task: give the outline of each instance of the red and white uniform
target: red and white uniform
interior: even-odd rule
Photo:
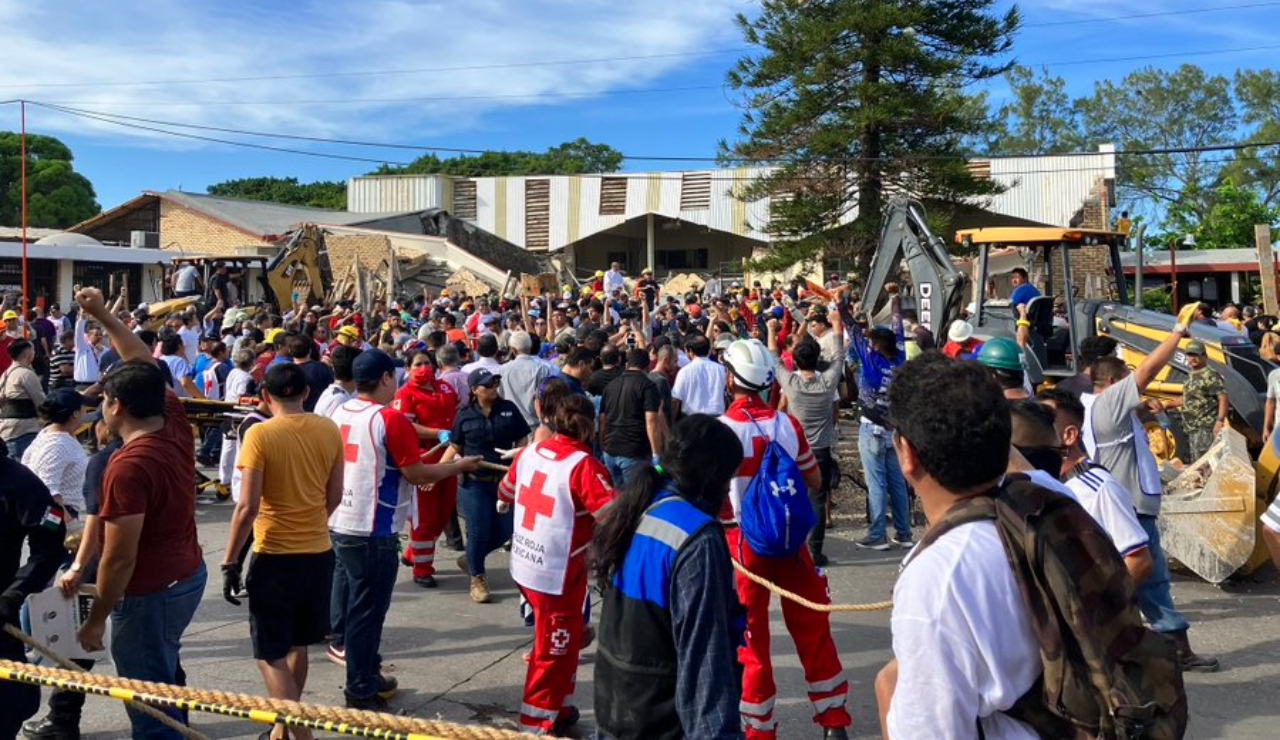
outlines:
[[[391,408],[356,397],[336,409],[330,417],[339,428],[344,444],[344,476],[342,501],[329,520],[329,530],[345,535],[371,537],[392,537],[400,533],[413,502],[412,487],[404,480],[401,470],[417,463],[421,455],[413,426],[403,414]]]
[[[429,486],[416,488],[416,517],[413,517],[409,544],[403,556],[412,565],[414,578],[433,577],[436,542],[442,533],[456,505],[458,478],[454,476]],[[397,392],[392,408],[402,412],[414,423],[428,428],[451,430],[458,407],[458,396],[449,384],[435,378],[433,373],[428,372],[426,382],[421,384],[412,379]],[[424,463],[437,464],[445,453],[443,449],[430,456],[421,458]],[[419,440],[418,444],[424,451],[436,446],[434,439]]]
[[[760,467],[761,457],[770,440],[775,439],[790,453],[803,473],[811,472],[817,464],[798,422],[788,414],[776,412],[757,397],[751,396],[735,401],[720,418],[743,443],[744,459],[731,484],[729,502],[721,513],[732,558],[752,572],[813,602],[829,604],[827,578],[816,569],[807,547],[802,547],[795,557],[784,559],[763,558],[753,553],[735,525],[742,494]],[[815,712],[815,722],[825,728],[848,727],[852,721],[845,707],[848,687],[831,633],[828,613],[815,612],[784,598],[781,603],[786,628],[795,642]],[[744,668],[740,708],[746,728],[746,738],[776,738],[777,732],[773,714],[776,692],[769,649],[769,591],[735,573],[736,590],[746,612],[745,645],[739,649],[739,659]]]
[[[499,500],[515,504],[510,571],[533,611],[535,639],[529,660],[520,715],[521,730],[534,733],[548,732],[573,695],[584,622],[583,605],[589,577],[585,554],[591,540],[595,518],[612,501],[614,493],[606,468],[590,454],[590,448],[577,441],[558,434],[520,451],[498,489]]]

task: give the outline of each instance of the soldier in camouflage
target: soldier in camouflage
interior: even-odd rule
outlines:
[[[1183,396],[1181,400],[1166,404],[1166,408],[1181,406],[1184,431],[1188,440],[1188,454],[1183,461],[1190,464],[1206,453],[1216,437],[1222,430],[1226,422],[1229,408],[1227,395],[1221,375],[1207,366],[1205,345],[1196,339],[1186,345],[1185,354],[1191,371],[1183,386]]]

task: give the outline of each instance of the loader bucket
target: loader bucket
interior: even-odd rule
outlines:
[[[1248,562],[1255,549],[1255,529],[1257,524],[1256,475],[1244,436],[1229,427],[1214,443],[1206,454],[1189,466],[1165,488],[1159,522],[1162,546],[1166,554],[1209,583],[1221,583]]]

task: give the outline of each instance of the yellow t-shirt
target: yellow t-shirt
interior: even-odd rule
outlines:
[[[254,524],[254,552],[273,554],[306,554],[326,552],[331,549],[326,506],[326,489],[332,467],[342,464],[343,444],[338,428],[330,419],[312,414],[299,414],[273,418],[253,426],[242,442],[237,462],[238,468],[262,471],[263,476],[262,497],[259,513]]]

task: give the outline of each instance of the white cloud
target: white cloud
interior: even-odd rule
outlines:
[[[539,95],[719,83],[720,77],[688,79],[667,76],[700,60],[682,54],[743,45],[730,18],[744,6],[741,0],[648,0],[636,4],[611,0],[407,0],[187,3],[151,0],[37,2],[0,0],[0,26],[7,30],[0,51],[0,99],[25,98],[120,114],[230,127],[321,136],[420,141],[477,127],[488,112],[555,100],[511,97],[468,100],[379,103],[357,101],[380,99]],[[241,78],[470,66],[616,57],[654,57],[587,64],[527,66],[428,73],[232,81],[202,84],[120,85],[125,82]],[[41,129],[113,137],[143,137],[162,147],[173,144],[157,135],[37,110]],[[341,99],[342,105],[224,105],[236,101],[292,101]],[[723,56],[725,68],[734,56]]]

